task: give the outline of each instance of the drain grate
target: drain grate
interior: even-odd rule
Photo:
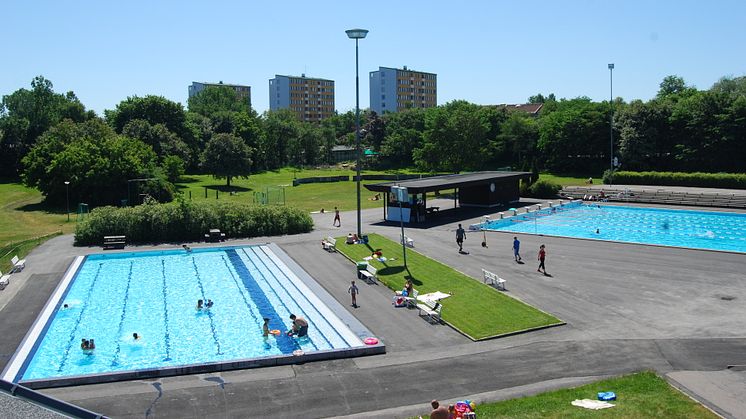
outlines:
[[[731,296],[725,295],[727,296],[721,296],[720,299],[726,301],[731,301],[736,299],[736,297],[735,296]]]

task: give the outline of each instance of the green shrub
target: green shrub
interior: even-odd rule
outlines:
[[[703,187],[716,188],[746,189],[746,174],[710,173],[658,172],[641,172],[619,171],[614,173],[613,178],[613,183],[618,184],[643,185]],[[606,176],[603,181],[606,183]]]
[[[151,202],[135,207],[118,208],[108,206],[94,209],[88,218],[77,225],[75,235],[75,245],[94,245],[102,243],[103,236],[112,235],[125,235],[129,243],[149,243],[195,241],[202,240],[206,232],[212,228],[218,228],[230,238],[239,238],[303,233],[311,231],[313,224],[310,215],[297,208],[257,206],[233,202],[195,202],[179,200],[171,203],[163,204]]]
[[[525,197],[542,198],[554,198],[562,188],[562,186],[547,180],[540,180],[531,184],[523,183],[522,182],[520,194]]]

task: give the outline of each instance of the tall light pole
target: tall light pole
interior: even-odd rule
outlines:
[[[613,173],[614,168],[613,143],[613,110],[614,112],[613,103],[613,74],[614,64],[609,62],[608,67],[610,71],[610,169]]]
[[[70,221],[69,206],[69,186],[70,182],[69,181],[65,181],[64,183],[66,187],[66,205],[67,219],[68,223]]]
[[[357,235],[360,239],[361,235],[361,168],[360,157],[361,153],[360,140],[360,130],[359,87],[359,75],[358,52],[358,45],[359,39],[365,38],[369,30],[361,29],[351,29],[346,31],[347,36],[351,39],[355,39],[356,63],[356,164],[357,186]]]

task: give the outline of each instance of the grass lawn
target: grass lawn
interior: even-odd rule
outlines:
[[[718,418],[715,414],[672,387],[663,379],[648,371],[600,381],[579,387],[554,391],[528,397],[478,405],[476,411],[479,418],[634,418]],[[603,391],[614,391],[618,399],[609,403],[616,405],[611,408],[594,411],[573,406],[569,403],[576,399],[597,399],[597,393]]]
[[[307,211],[319,211],[322,207],[327,211],[333,210],[336,205],[341,211],[348,211],[356,209],[356,182],[352,181],[355,171],[348,169],[312,169],[299,171],[288,168],[251,175],[248,179],[232,179],[231,188],[227,188],[225,180],[218,180],[209,175],[186,175],[177,186],[187,199],[191,191],[192,200],[216,200],[216,190],[220,200],[233,200],[249,203],[254,203],[254,192],[265,192],[266,187],[284,186],[286,205],[294,206]],[[293,187],[293,178],[319,177],[324,176],[350,176],[351,181],[305,184]],[[361,187],[361,208],[373,208],[382,207],[384,200],[374,201],[370,200],[376,194],[367,190],[362,185],[366,184],[386,182],[380,180],[376,181],[363,181]],[[384,174],[407,173],[403,172],[362,171],[362,174]],[[235,195],[228,194],[230,190],[235,191]],[[207,190],[207,198],[204,197]]]
[[[375,250],[380,249],[385,257],[390,258],[385,262],[371,261],[372,265],[378,269],[377,274],[380,281],[393,290],[400,290],[410,275],[416,289],[422,294],[439,291],[448,293],[452,296],[442,300],[442,319],[473,339],[477,340],[549,325],[562,324],[560,320],[508,296],[441,263],[424,256],[407,248],[407,262],[409,273],[404,269],[401,245],[376,234],[370,234],[368,245],[345,245],[345,237],[337,237],[338,250],[354,261],[361,261]]]
[[[63,210],[55,209],[51,211],[41,203],[43,197],[40,192],[35,189],[26,187],[17,182],[3,181],[0,186],[0,271],[5,272],[9,269],[9,261],[16,253],[22,258],[40,242],[37,241],[26,242],[32,238],[51,234],[58,231],[69,233],[74,230],[75,222],[75,214],[71,214],[71,221],[67,223],[67,217]]]
[[[560,185],[564,187],[567,186],[584,186],[589,176],[568,176],[556,175],[548,173],[540,173],[539,178],[541,180],[547,180]],[[594,180],[594,184],[602,184],[602,176],[598,176],[592,176]]]

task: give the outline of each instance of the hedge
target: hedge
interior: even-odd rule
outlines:
[[[120,208],[107,206],[94,209],[88,218],[77,224],[75,235],[75,245],[97,245],[102,243],[104,235],[126,235],[128,243],[148,243],[201,241],[210,228],[218,228],[230,238],[240,238],[304,233],[312,231],[313,222],[309,214],[296,208],[280,206],[256,206],[233,202],[195,202],[181,200],[170,203],[160,204],[151,202],[139,206]]]
[[[521,182],[520,195],[524,197],[543,198],[547,199],[556,197],[558,192],[562,189],[562,186],[547,180],[540,180],[530,184],[526,182]]]
[[[670,186],[681,186],[736,189],[746,189],[746,174],[712,173],[702,173],[698,172],[694,173],[670,172],[644,172],[616,171],[612,176],[611,181],[616,184],[643,185]]]

